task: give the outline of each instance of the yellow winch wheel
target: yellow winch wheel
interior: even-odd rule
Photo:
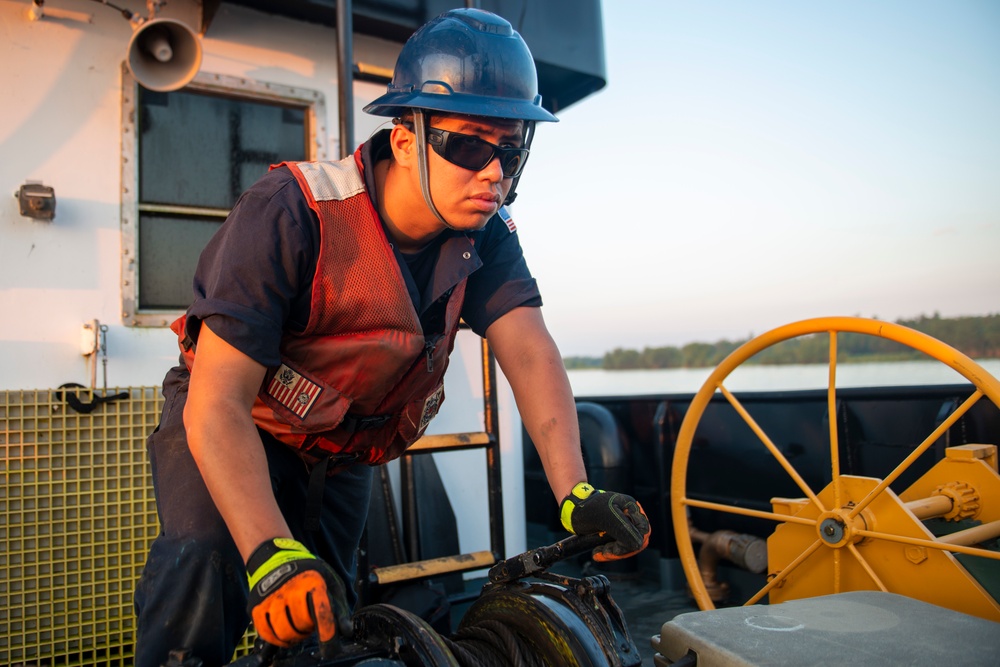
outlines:
[[[1000,605],[958,566],[953,554],[963,554],[1000,560],[1000,553],[966,543],[983,537],[1000,528],[1000,520],[970,539],[936,539],[914,518],[921,513],[962,511],[953,508],[966,492],[960,485],[941,489],[935,494],[952,498],[911,499],[906,504],[888,488],[983,396],[1000,408],[1000,382],[967,356],[933,337],[897,324],[862,318],[830,317],[800,321],[780,327],[746,342],[718,365],[694,397],[682,423],[675,448],[671,476],[671,512],[680,559],[694,598],[701,609],[714,609],[694,551],[688,517],[690,507],[775,521],[778,529],[768,540],[768,582],[744,604],[755,604],[770,594],[772,602],[847,590],[878,589],[919,598],[900,573],[904,568],[885,565],[888,544],[893,558],[903,558],[902,563],[926,559],[931,564],[922,571],[931,573],[942,593],[930,602],[1000,621]],[[841,474],[838,447],[836,381],[838,333],[875,335],[909,346],[951,367],[974,385],[974,391],[883,480]],[[763,349],[795,337],[829,333],[829,375],[827,398],[832,481],[824,490],[814,491],[723,382],[738,367]],[[721,392],[805,496],[799,500],[774,499],[771,513],[689,497],[687,490],[687,470],[697,427],[714,393]],[[996,477],[996,447],[988,444],[983,451],[959,452],[959,457],[978,457],[985,471],[980,474]]]

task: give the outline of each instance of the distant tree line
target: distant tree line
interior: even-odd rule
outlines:
[[[680,347],[647,347],[641,350],[617,348],[600,357],[568,357],[563,361],[568,369],[598,368],[608,370],[714,367],[750,338],[735,341],[721,340],[714,343],[693,342]],[[1000,313],[983,316],[943,318],[937,313],[931,316],[922,315],[915,319],[898,319],[896,323],[927,334],[952,346],[974,359],[1000,358]],[[923,354],[899,343],[878,337],[860,334],[842,333],[837,337],[838,362],[888,361],[927,358]],[[749,359],[747,363],[784,364],[828,363],[829,335],[825,333],[799,337],[771,346]]]

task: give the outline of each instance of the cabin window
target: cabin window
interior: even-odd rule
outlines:
[[[201,74],[185,88],[171,92],[155,92],[137,86],[133,80],[125,82],[123,161],[123,270],[123,320],[133,326],[165,326],[190,305],[192,298],[192,280],[200,252],[227,216],[239,195],[274,164],[284,160],[325,159],[325,131],[317,126],[325,117],[323,97],[319,92]]]

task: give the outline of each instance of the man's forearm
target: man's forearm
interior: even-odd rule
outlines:
[[[265,372],[264,367],[218,337],[206,321],[202,327],[184,411],[184,421],[189,447],[213,500],[245,561],[256,547],[266,540],[275,537],[290,537],[290,532],[273,496],[266,457],[260,437],[251,415],[252,406]]]
[[[575,406],[570,393],[568,404],[564,396],[559,395],[561,388],[557,385],[545,390],[533,391],[530,398],[517,401],[522,420],[528,433],[535,445],[556,501],[560,501],[569,494],[575,484],[587,478],[581,455],[579,430]]]
[[[276,537],[290,537],[291,533],[277,505],[272,492],[267,462],[259,435],[251,420],[248,425],[241,419],[216,419],[204,425],[194,425],[188,429],[189,447],[212,497],[245,561],[257,546],[268,539]]]
[[[587,480],[580,447],[579,427],[574,398],[559,351],[544,325],[540,312],[535,308],[520,308],[512,311],[492,325],[486,335],[512,388],[521,418],[538,451],[549,483],[557,503],[569,494],[575,484]]]

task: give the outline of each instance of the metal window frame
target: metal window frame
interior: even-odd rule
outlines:
[[[140,327],[165,327],[183,313],[180,309],[139,309],[138,224],[140,212],[178,213],[225,218],[230,209],[142,204],[138,196],[139,171],[138,160],[137,105],[138,83],[127,67],[122,65],[121,219],[121,281],[122,321],[125,326]],[[328,157],[326,103],[324,94],[318,90],[282,85],[247,78],[201,72],[183,90],[208,93],[237,99],[276,102],[298,106],[305,110],[307,135],[306,150],[307,159],[322,160]]]

